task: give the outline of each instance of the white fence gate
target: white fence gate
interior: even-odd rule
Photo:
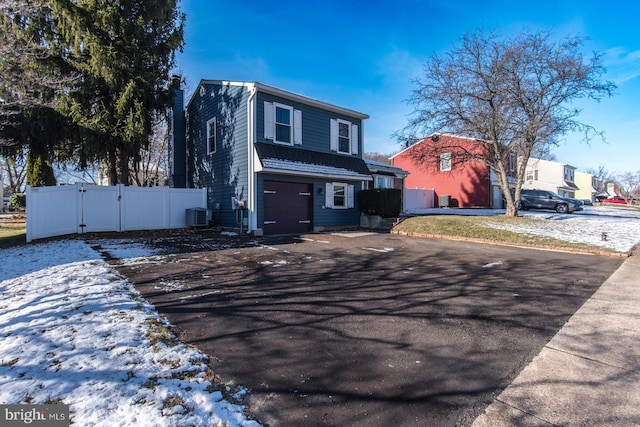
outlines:
[[[121,185],[113,186],[102,186],[82,184],[48,187],[27,187],[27,234],[26,241],[68,234],[111,231],[123,231],[180,228],[186,227],[186,208],[206,208],[207,189],[180,189],[165,187],[133,187]]]
[[[404,196],[404,204],[403,211],[408,212],[413,210],[433,208],[434,204],[435,193],[434,189],[423,189],[418,188],[414,189],[405,189]]]

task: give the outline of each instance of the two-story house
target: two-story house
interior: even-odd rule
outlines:
[[[576,168],[568,164],[552,161],[535,158],[529,158],[527,163],[522,186],[523,189],[536,189],[552,191],[563,197],[572,198],[577,198],[576,193],[579,189],[575,182],[575,176]],[[591,198],[591,194],[590,195],[579,198]],[[589,182],[589,190],[591,184]]]
[[[182,90],[176,90],[174,114],[172,175],[174,187],[207,188],[209,209],[213,220],[223,227],[239,228],[254,235],[309,232],[360,225],[356,194],[372,177],[363,159],[363,122],[368,115],[257,82],[235,82],[215,80],[202,80],[183,110],[181,102]]]
[[[471,156],[482,157],[486,146],[476,139],[454,135],[436,133],[403,150],[392,157],[392,164],[410,173],[405,180],[405,188],[412,188],[433,189],[438,206],[467,208],[474,207],[490,207],[498,209],[504,208],[504,197],[498,182],[497,176],[484,162],[467,159]],[[508,167],[509,181],[515,185],[515,180],[517,164],[515,155],[510,154],[508,161]],[[464,153],[465,160],[460,160],[460,153]],[[434,146],[441,147],[434,151]]]

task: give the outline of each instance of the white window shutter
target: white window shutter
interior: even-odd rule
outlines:
[[[293,140],[294,144],[302,144],[302,111],[300,110],[294,110],[293,127],[294,125],[294,138]]]
[[[274,108],[273,103],[265,101],[264,104],[264,138],[273,140],[275,137],[275,127]]]
[[[359,140],[358,132],[359,130],[358,125],[352,123],[351,128],[351,153],[354,154],[358,154]]]
[[[331,151],[338,151],[338,123],[336,119],[331,119],[330,124],[330,147]]]
[[[332,183],[326,183],[325,186],[325,207],[328,208],[333,208],[333,199],[334,201],[333,194],[333,187]]]
[[[347,207],[350,208],[354,208],[354,185],[349,184],[348,186],[347,184]]]

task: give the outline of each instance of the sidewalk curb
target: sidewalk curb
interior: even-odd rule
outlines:
[[[623,426],[640,425],[640,346],[636,343],[640,342],[640,281],[637,277],[640,267],[640,256],[630,256],[576,312],[533,360],[475,421],[472,427],[531,426]]]

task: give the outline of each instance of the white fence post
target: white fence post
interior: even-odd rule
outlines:
[[[33,214],[31,209],[26,209],[26,242],[28,243],[33,240],[33,227],[29,226],[33,223]],[[33,198],[31,194],[31,186],[27,185],[26,188],[26,203],[29,207],[32,202]]]

